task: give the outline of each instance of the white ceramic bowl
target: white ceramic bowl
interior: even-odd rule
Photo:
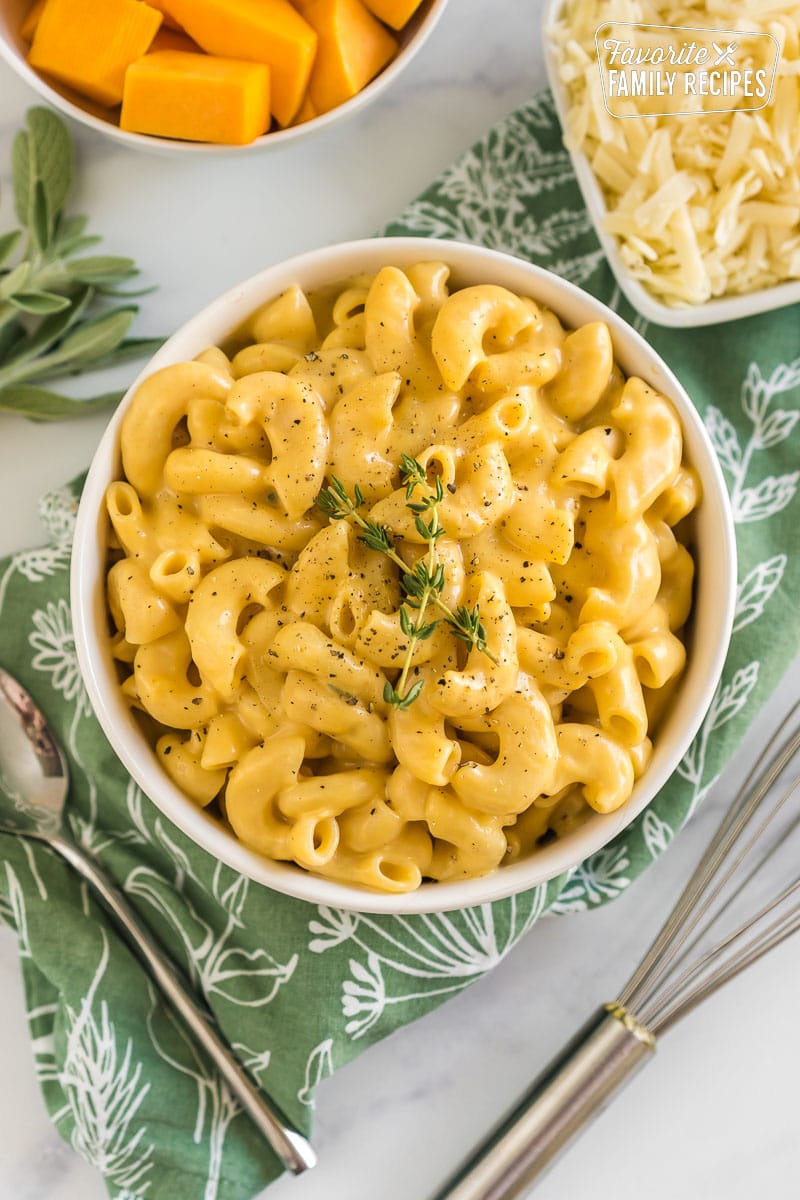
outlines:
[[[730,295],[676,309],[659,300],[631,275],[621,255],[617,239],[606,230],[605,219],[608,211],[604,195],[588,159],[583,152],[569,150],[570,157],[583,198],[606,257],[621,290],[634,309],[650,321],[663,326],[691,328],[736,320],[783,307],[800,301],[800,281],[787,282],[740,295]],[[546,71],[561,125],[565,128],[569,104],[566,90],[558,75],[558,51],[549,33],[564,5],[564,0],[547,0],[543,15],[543,41]]]
[[[380,95],[404,69],[430,36],[448,0],[425,0],[405,28],[395,34],[400,44],[398,55],[380,74],[352,99],[328,112],[300,125],[268,133],[243,146],[224,145],[156,137],[122,130],[106,109],[79,95],[72,90],[42,76],[29,66],[26,59],[27,45],[19,36],[19,28],[32,0],[0,0],[0,55],[20,77],[46,101],[65,115],[98,132],[132,148],[159,153],[234,155],[277,147],[322,130],[354,113]]]
[[[727,494],[719,466],[699,416],[678,381],[650,346],[612,311],[568,282],[511,256],[466,244],[419,238],[394,238],[357,241],[311,252],[265,270],[220,297],[172,336],[140,375],[117,410],[93,459],[79,510],[72,563],[72,606],[78,658],[91,702],[108,739],[130,774],[159,808],[197,844],[244,875],[280,892],[339,908],[392,913],[428,912],[478,904],[525,890],[572,867],[603,846],[644,809],[673,772],[690,743],[708,707],[721,672],[733,618],[736,566],[735,541]],[[220,823],[185,797],[163,772],[123,698],[110,652],[104,591],[107,531],[103,497],[109,483],[120,477],[119,435],[122,418],[140,381],[155,370],[192,357],[222,339],[260,305],[292,284],[313,288],[391,263],[404,268],[419,260],[441,260],[451,264],[455,285],[492,282],[531,296],[554,310],[568,327],[600,319],[610,326],[617,360],[627,374],[636,374],[673,400],[683,424],[687,455],[701,476],[705,496],[696,516],[698,574],[687,667],[676,701],[659,730],[652,761],[626,806],[611,815],[591,815],[579,829],[522,860],[484,877],[461,882],[429,883],[410,894],[384,895],[318,877],[290,865],[270,861],[247,849]]]

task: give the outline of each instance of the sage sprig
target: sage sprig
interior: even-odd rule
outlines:
[[[440,621],[426,619],[429,604],[440,611],[446,623],[459,639],[487,655],[494,662],[498,661],[487,646],[487,636],[477,604],[471,609],[463,604],[452,610],[441,597],[446,581],[444,564],[436,560],[436,543],[445,531],[439,523],[438,508],[444,497],[441,479],[436,477],[430,489],[424,467],[415,459],[402,454],[400,468],[401,477],[406,489],[406,506],[414,515],[416,529],[427,546],[427,553],[410,568],[395,550],[395,536],[390,529],[363,516],[360,510],[365,502],[360,487],[356,484],[351,498],[340,480],[333,475],[330,487],[321,491],[316,502],[321,511],[333,520],[351,519],[360,529],[359,539],[369,548],[384,554],[400,569],[403,600],[399,612],[400,627],[408,643],[397,684],[386,683],[384,690],[384,702],[399,710],[406,711],[420,694],[425,683],[419,680],[407,686],[415,649],[418,643],[431,637]],[[428,495],[415,499],[418,489],[428,488]]]
[[[113,406],[123,393],[111,392],[85,399],[76,399],[41,386],[46,383],[151,355],[161,340],[126,336],[138,310],[132,303],[110,306],[108,298],[138,294],[119,290],[140,273],[132,258],[86,254],[103,239],[87,232],[88,218],[65,215],[64,208],[74,177],[74,151],[66,126],[52,110],[36,107],[26,113],[26,127],[16,134],[12,149],[12,182],[15,212],[21,226],[0,236],[0,408],[38,420],[59,419]]]

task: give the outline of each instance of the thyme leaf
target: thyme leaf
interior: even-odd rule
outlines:
[[[400,464],[401,481],[405,486],[406,506],[413,515],[417,532],[427,546],[427,553],[410,568],[395,551],[395,536],[389,528],[367,518],[359,510],[366,504],[360,488],[355,484],[352,498],[339,478],[331,476],[330,486],[321,491],[316,502],[318,508],[332,520],[352,520],[360,530],[359,538],[368,548],[383,553],[399,568],[403,600],[399,612],[400,628],[407,641],[401,672],[396,684],[386,683],[383,694],[384,702],[399,711],[406,711],[422,691],[425,681],[419,680],[410,685],[408,681],[416,644],[431,637],[440,624],[439,620],[425,620],[429,604],[438,609],[457,638],[497,662],[487,643],[487,633],[476,604],[472,609],[463,604],[452,610],[441,597],[446,581],[444,564],[436,560],[436,543],[445,533],[438,520],[438,507],[444,497],[444,489],[439,476],[430,486],[424,466],[415,459],[403,453]],[[424,487],[429,490],[422,498],[414,499],[417,490]]]

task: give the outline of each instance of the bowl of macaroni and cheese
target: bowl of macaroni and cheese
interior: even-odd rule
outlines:
[[[79,509],[72,578],[76,648],[91,702],[116,753],[143,791],[196,843],[247,877],[307,901],[376,912],[434,911],[495,900],[555,877],[607,843],[650,802],[686,752],[718,684],[733,617],[736,549],[724,481],[700,419],[679,383],[647,343],[615,314],[569,283],[519,260],[478,246],[398,237],[335,245],[269,268],[217,300],[170,338],[133,385],[114,417],[92,463]]]

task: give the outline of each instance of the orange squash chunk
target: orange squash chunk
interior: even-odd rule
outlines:
[[[148,51],[149,54],[167,50],[197,53],[202,54],[202,50],[185,34],[170,27],[165,28],[161,27],[157,33]]]
[[[179,139],[229,144],[247,144],[265,132],[270,122],[269,69],[263,64],[180,51],[164,50],[145,56],[130,66],[126,74],[120,125],[123,130]]]
[[[309,84],[309,96],[317,111],[323,114],[354,96],[393,58],[397,50],[397,41],[364,6],[360,0],[296,0],[300,12],[316,31],[319,38],[317,53]]]
[[[317,43],[316,33],[287,0],[168,0],[170,11],[191,37],[208,53],[231,58],[265,63],[269,66],[272,110],[280,125],[288,125],[299,108],[307,87]]]
[[[308,95],[306,95],[298,111],[292,121],[292,126],[297,126],[315,118],[319,115]]]
[[[53,77],[82,94],[107,106],[117,105],[122,99],[125,72],[130,64],[146,53],[162,21],[162,14],[142,0],[47,0],[39,20],[28,58],[30,66]]]
[[[20,26],[19,32],[22,39],[29,43],[32,42],[41,14],[48,0],[35,0],[28,10]]]
[[[173,15],[172,6],[172,0],[148,0],[148,2],[162,13],[163,17],[163,24],[166,29],[176,31],[180,31],[182,27]]]
[[[420,6],[422,0],[364,0],[364,2],[374,15],[386,24],[395,29],[400,29],[405,25]]]

